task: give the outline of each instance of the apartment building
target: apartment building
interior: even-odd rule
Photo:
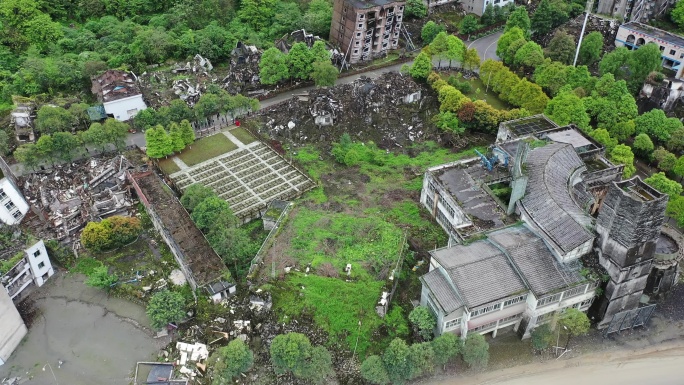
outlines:
[[[369,60],[386,55],[389,50],[398,48],[403,15],[406,1],[378,0],[334,0],[333,14],[330,33],[330,43],[339,46],[349,63],[355,63]]]
[[[6,291],[0,289],[0,365],[3,365],[8,360],[12,353],[21,342],[28,331],[24,323],[13,302],[8,295]]]
[[[616,47],[624,46],[630,49],[637,49],[644,44],[653,43],[658,45],[660,49],[662,58],[662,66],[675,72],[675,78],[680,79],[682,76],[682,63],[684,60],[684,37],[647,25],[637,22],[629,22],[620,26],[616,35],[615,42]]]

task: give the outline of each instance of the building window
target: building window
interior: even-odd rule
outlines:
[[[553,295],[542,298],[538,301],[537,306],[539,307],[547,305],[553,303],[557,302],[560,300],[562,293],[558,293],[558,294]]]
[[[504,308],[518,303],[523,301],[526,300],[527,296],[527,294],[506,300],[503,305]]]
[[[474,332],[483,330],[491,328],[496,326],[497,322],[498,321],[494,321],[474,328],[469,330]]]
[[[38,268],[41,269],[44,267],[45,267],[45,263],[44,262],[40,262],[38,265]]]
[[[444,323],[444,328],[442,329],[446,330],[454,328],[459,326],[461,321],[461,318],[456,318],[458,319],[451,320]]]
[[[38,257],[41,253],[40,250],[36,250],[33,254],[34,257]]]
[[[21,212],[18,210],[14,211],[11,215],[12,215],[14,219],[19,219],[21,216]]]
[[[670,50],[670,55],[676,55],[676,51],[674,50]]]
[[[426,199],[426,205],[432,210],[434,203],[433,199],[429,196],[427,196]]]
[[[359,23],[358,26],[358,28],[362,28],[363,27],[363,23]]]
[[[4,204],[5,208],[9,211],[15,208],[16,207],[12,201],[10,201]]]
[[[359,32],[357,32],[356,36],[359,37],[361,36],[361,33]]]
[[[7,199],[7,195],[2,188],[1,190],[0,188],[0,201]]]
[[[359,46],[360,45],[360,41],[355,41],[355,46]]]
[[[541,323],[547,321],[551,319],[555,313],[555,312],[551,311],[553,312],[546,313],[537,317],[537,323]]]
[[[494,311],[499,310],[501,307],[501,303],[497,303],[497,304],[492,305],[476,310],[471,313],[471,318],[472,318]]]
[[[661,46],[659,47],[661,52],[664,51],[665,47],[663,46]]]
[[[584,301],[583,301],[579,304],[579,308],[580,308],[591,305],[592,301],[593,303],[593,298],[591,298]]]
[[[355,49],[354,52],[354,54],[358,54],[359,51],[357,50],[359,49]]]
[[[433,192],[434,194],[435,188],[434,183],[430,182],[428,184],[428,191]]]
[[[359,16],[359,20],[363,20],[365,16],[364,14],[360,14]]]

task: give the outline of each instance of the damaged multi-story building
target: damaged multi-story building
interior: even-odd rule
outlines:
[[[16,264],[0,277],[0,283],[12,300],[18,303],[23,299],[26,289],[34,285],[38,287],[42,286],[54,272],[46,247],[42,240],[38,240],[29,245],[27,248],[17,251],[13,249],[0,254],[0,259],[10,259],[15,255],[20,257]]]
[[[620,25],[615,38],[615,43],[616,47],[625,47],[631,50],[637,49],[641,46],[649,43],[653,43],[659,46],[661,52],[663,68],[670,70],[674,73],[674,78],[678,79],[682,77],[684,54],[684,37],[638,22],[631,22]]]
[[[373,59],[386,55],[389,50],[398,48],[405,5],[406,1],[376,0],[334,0],[333,15],[329,37],[331,44],[339,46],[350,64]]]
[[[43,233],[37,229],[35,231],[45,236],[58,239],[64,239],[75,233],[91,221],[97,221],[113,215],[130,215],[134,210],[134,203],[124,174],[131,164],[121,155],[110,158],[93,158],[58,166],[49,174],[39,172],[22,177],[20,184],[28,201],[33,207],[39,218],[48,225]]]
[[[93,78],[91,91],[95,94],[99,102],[103,104],[106,114],[120,121],[127,121],[132,118],[139,112],[147,108],[143,96],[137,83],[137,78],[131,73],[118,70],[109,70],[102,74]]]
[[[19,224],[29,210],[29,206],[17,185],[17,180],[8,166],[2,157],[0,157],[0,225],[14,225]]]
[[[608,15],[612,17],[619,18],[625,21],[646,22],[663,16],[672,5],[677,2],[673,0],[599,0],[597,6],[597,11],[599,14]]]
[[[672,246],[672,238],[661,234],[667,197],[641,181],[638,177],[622,180],[624,166],[613,164],[604,157],[604,148],[573,125],[560,127],[542,115],[501,123],[496,141],[489,154],[427,169],[420,200],[450,237],[448,246],[431,252],[430,271],[422,277],[421,304],[429,307],[437,317],[437,333],[452,332],[465,336],[470,332],[497,334],[499,330],[513,328],[525,339],[536,326],[551,321],[567,308],[589,311],[608,323],[616,313],[637,307],[649,276],[653,274],[651,291],[671,287],[677,270],[663,266],[659,272],[652,269],[656,245],[666,243],[661,253],[678,254],[679,245]],[[599,287],[600,298],[592,308]],[[600,276],[609,276],[607,283],[600,280]]]

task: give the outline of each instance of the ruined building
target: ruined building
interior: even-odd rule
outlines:
[[[398,48],[399,39],[402,23],[405,1],[377,0],[335,0],[330,34],[330,43],[339,46],[350,64],[368,60],[386,55],[387,51]]]
[[[630,179],[612,183],[599,211],[596,227],[598,235],[599,262],[608,272],[610,279],[602,296],[598,307],[602,320],[600,326],[606,325],[612,320],[612,316],[621,311],[633,309],[639,305],[651,268],[658,240],[661,234],[660,229],[664,221],[664,214],[668,199],[666,194],[661,193],[641,181],[637,176]]]
[[[610,15],[611,17],[620,18],[625,21],[646,22],[662,16],[665,14],[669,7],[673,5],[676,1],[672,0],[599,0],[597,10],[598,14]]]
[[[36,115],[36,109],[34,103],[28,100],[18,101],[20,100],[14,100],[15,107],[10,116],[10,122],[14,129],[17,143],[35,142],[34,122]]]
[[[142,96],[140,89],[137,83],[137,78],[132,74],[124,71],[116,70],[109,70],[102,74],[92,79],[92,86],[91,90],[102,104],[107,115],[121,121],[126,121],[133,118],[138,112],[147,108]]]
[[[631,22],[623,24],[619,28],[615,40],[616,47],[623,46],[631,50],[636,49],[645,44],[652,43],[659,45],[662,56],[662,67],[674,72],[674,77],[678,79],[682,77],[682,62],[684,59],[684,38],[678,35],[647,25],[637,22]]]
[[[2,157],[0,157],[0,226],[4,225],[14,225],[20,223],[28,211],[29,207],[25,199],[17,185],[17,181]]]
[[[422,277],[421,304],[428,306],[437,317],[436,333],[453,332],[465,336],[470,332],[497,334],[500,329],[513,328],[525,339],[536,326],[551,321],[567,308],[589,311],[600,285],[601,265],[611,278],[602,289],[605,294],[594,308],[601,308],[600,316],[609,323],[615,313],[637,307],[648,280],[652,283],[651,292],[670,288],[677,273],[671,259],[679,256],[678,247],[660,239],[667,197],[641,181],[638,177],[621,182],[623,166],[613,164],[604,157],[604,148],[573,125],[560,127],[542,115],[501,123],[495,143],[488,154],[431,168],[425,174],[420,200],[450,237],[448,246],[431,252],[430,271]],[[659,271],[652,271],[655,249],[661,243]],[[517,223],[511,217],[514,213],[522,221]]]
[[[3,287],[0,291],[4,289],[9,295],[12,300],[18,303],[23,299],[22,293],[29,287],[33,285],[40,287],[54,274],[54,270],[50,261],[44,242],[40,240],[23,250],[18,252],[23,256],[20,260],[0,278],[0,283]],[[0,259],[5,259],[11,257],[11,255],[0,255]]]

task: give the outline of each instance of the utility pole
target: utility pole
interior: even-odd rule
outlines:
[[[576,65],[582,41],[589,15],[593,6],[593,0],[587,0],[587,8],[585,13],[585,17],[581,32],[580,34],[578,43],[573,63],[574,68]]]

